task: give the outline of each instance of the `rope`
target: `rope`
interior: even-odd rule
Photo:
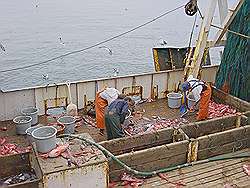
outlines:
[[[179,9],[184,7],[186,5],[181,5],[158,16],[146,22],[131,29],[122,33],[105,40],[97,43],[95,44],[82,49],[73,51],[71,52],[66,53],[62,55],[49,59],[42,62],[36,63],[29,65],[24,66],[10,69],[4,70],[0,70],[0,73],[5,73],[7,72],[19,70],[29,68],[35,66],[46,64],[57,59],[58,59],[74,54],[85,51],[98,46],[100,45],[108,42],[118,38],[132,32],[149,24],[156,21],[157,20]]]

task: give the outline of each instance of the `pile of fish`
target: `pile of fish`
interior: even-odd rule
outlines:
[[[51,158],[54,158],[59,156],[64,152],[66,151],[69,146],[69,144],[67,143],[65,144],[58,144],[56,148],[55,148],[49,152],[44,154],[39,155],[44,158],[49,158],[47,157]]]
[[[32,148],[31,146],[26,147],[22,147],[15,145],[17,144],[12,143],[8,143],[6,139],[4,138],[0,138],[0,157],[2,156],[11,155],[15,154],[22,153],[30,152]]]
[[[5,185],[8,185],[20,183],[26,181],[31,181],[36,179],[37,178],[34,172],[23,172],[17,175],[14,175],[0,180],[1,183]]]
[[[68,166],[71,166],[71,163],[76,164],[74,165],[79,166],[84,163],[88,162],[91,158],[95,158],[102,153],[98,150],[98,149],[92,146],[88,145],[89,146],[81,145],[77,151],[71,151],[70,146],[71,145],[75,144],[73,143],[66,143],[64,144],[58,144],[56,148],[47,153],[43,154],[40,154],[40,157],[45,158],[43,159],[50,158],[55,158],[61,156],[66,159],[68,160]]]
[[[137,124],[131,123],[128,125],[124,127],[125,133],[127,133],[127,135],[133,135],[142,134],[150,132],[153,132],[160,129],[171,127],[178,128],[179,126],[188,122],[186,119],[182,118],[170,119],[166,119],[158,117],[154,120],[147,123]]]
[[[209,117],[207,117],[211,119],[213,118],[220,117],[224,116],[231,115],[235,114],[237,112],[236,109],[234,109],[228,105],[222,104],[217,103],[213,101],[212,100],[209,104]]]
[[[85,163],[89,161],[91,160],[89,159],[97,159],[100,154],[103,154],[98,149],[92,146],[88,146],[80,145],[81,150],[73,152],[74,151],[67,150],[63,153],[61,154],[63,158],[67,159],[68,161],[68,165],[69,167],[71,162],[77,166],[81,166],[80,165]]]

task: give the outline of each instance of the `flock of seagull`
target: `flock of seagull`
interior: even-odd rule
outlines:
[[[108,51],[109,55],[113,55],[113,51],[108,47],[106,46],[100,46],[99,49],[104,49]],[[158,43],[159,44],[162,46],[168,45],[167,44],[167,42],[165,40],[161,39],[160,40]],[[67,44],[63,41],[62,37],[59,37],[59,39],[60,45],[64,46]],[[42,74],[42,79],[44,80],[48,80],[49,78],[48,74]],[[0,43],[0,49],[4,52],[6,52],[6,49],[2,43]],[[114,68],[113,71],[114,72],[114,76],[117,76],[119,72],[118,69]],[[38,9],[39,5],[37,2],[35,5],[36,9],[37,7]],[[123,9],[127,11],[128,10],[127,8]]]

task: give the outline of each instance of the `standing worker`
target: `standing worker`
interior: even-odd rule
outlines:
[[[186,92],[190,92],[193,94],[195,102],[195,104],[193,107],[200,101],[198,114],[196,119],[199,120],[203,120],[208,118],[209,113],[208,108],[209,110],[209,103],[211,98],[212,92],[211,86],[202,81],[194,78],[192,77],[194,76],[190,75],[187,80],[187,81],[183,83],[182,88],[185,96]]]
[[[122,126],[123,122],[124,123],[126,115],[129,113],[129,108],[131,108],[134,106],[135,102],[129,97],[125,97],[124,99],[117,99],[115,100],[109,105],[107,110],[105,114],[105,122],[108,140],[125,136]]]
[[[101,129],[100,130],[100,134],[103,135],[104,135],[105,122],[104,115],[105,108],[110,104],[116,99],[118,98],[118,96],[120,93],[117,89],[113,88],[107,88],[97,93],[95,100],[95,104],[96,118],[97,128]]]

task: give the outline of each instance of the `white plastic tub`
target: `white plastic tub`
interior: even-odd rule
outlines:
[[[31,127],[31,123],[32,119],[30,116],[19,116],[15,118],[14,117],[13,121],[16,125],[16,133],[19,134],[24,135],[26,134],[26,130]]]
[[[43,126],[41,124],[40,125],[39,123],[38,125],[30,127],[26,130],[26,136],[30,143],[36,142],[35,141],[35,140],[32,136],[32,132],[36,129]]]
[[[38,109],[34,107],[27,107],[29,108],[25,108],[21,110],[21,112],[23,115],[27,115],[32,117],[32,120],[31,125],[36,125],[38,122]]]
[[[41,127],[36,129],[32,131],[32,134],[31,134],[35,141],[36,145],[37,151],[41,153],[46,153],[50,151],[55,148],[56,148],[56,137],[57,129],[52,126],[43,126]]]
[[[169,109],[170,108],[180,108],[181,104],[182,96],[182,94],[178,93],[173,93],[175,92],[167,94],[168,102]]]
[[[59,123],[65,125],[64,133],[67,134],[73,134],[75,130],[75,123],[76,119],[72,116],[62,116],[64,117],[60,117],[57,121]]]
[[[195,108],[193,109],[197,110],[199,105],[198,103],[196,106],[194,106],[196,102],[194,98],[193,94],[188,94],[187,97],[187,104],[189,109],[191,108]]]

